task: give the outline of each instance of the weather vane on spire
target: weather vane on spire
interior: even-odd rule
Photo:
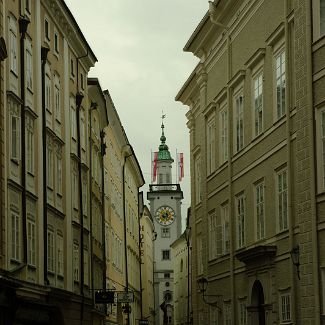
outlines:
[[[166,113],[165,115],[162,109],[162,117],[161,115],[162,121],[162,125],[163,123],[163,119],[167,118],[166,117]]]

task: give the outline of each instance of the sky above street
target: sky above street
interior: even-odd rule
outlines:
[[[176,160],[176,151],[184,152],[185,176],[181,184],[184,194],[182,213],[185,219],[187,209],[190,205],[189,138],[185,114],[189,108],[174,100],[175,96],[199,61],[190,53],[185,53],[182,49],[196,27],[208,9],[208,0],[140,0],[136,1],[124,0],[65,0],[98,60],[95,67],[91,69],[89,77],[98,77],[103,90],[109,90],[129,140],[135,151],[146,181],[143,191],[147,191],[151,182],[151,151],[157,151],[160,143],[162,109],[166,115],[164,122],[166,139],[172,156]],[[173,182],[176,182],[176,165],[174,162],[173,171]]]

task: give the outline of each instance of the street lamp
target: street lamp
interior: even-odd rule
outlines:
[[[184,236],[186,241],[187,247],[187,283],[188,281],[187,286],[187,324],[190,324],[190,270],[190,265],[189,261],[190,257],[190,243],[191,227],[189,227],[188,224],[184,232]]]
[[[207,291],[208,285],[208,280],[204,277],[198,279],[197,282],[199,289],[202,294],[203,302],[211,306],[215,307],[221,312],[222,310],[220,306],[218,306],[218,302],[217,300],[223,295],[206,295],[205,292]],[[207,300],[206,297],[213,297],[218,299],[212,302]]]
[[[295,266],[296,266],[298,278],[300,281],[300,269],[299,271],[300,263],[300,257],[299,246],[298,244],[294,246],[290,252],[291,258],[294,265]]]

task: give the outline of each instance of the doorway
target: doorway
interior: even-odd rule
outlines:
[[[265,310],[264,306],[265,306],[264,296],[264,292],[263,287],[260,281],[256,280],[253,285],[252,289],[251,302],[251,307],[252,305],[254,311],[253,312],[252,319],[255,320],[254,324],[259,325],[266,325],[265,316]]]

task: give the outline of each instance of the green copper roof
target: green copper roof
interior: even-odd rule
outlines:
[[[166,138],[164,134],[164,125],[163,122],[161,126],[162,130],[162,134],[160,138],[161,142],[160,147],[159,145],[159,150],[157,160],[169,160],[173,161],[173,160],[169,151],[169,149],[166,143]]]

